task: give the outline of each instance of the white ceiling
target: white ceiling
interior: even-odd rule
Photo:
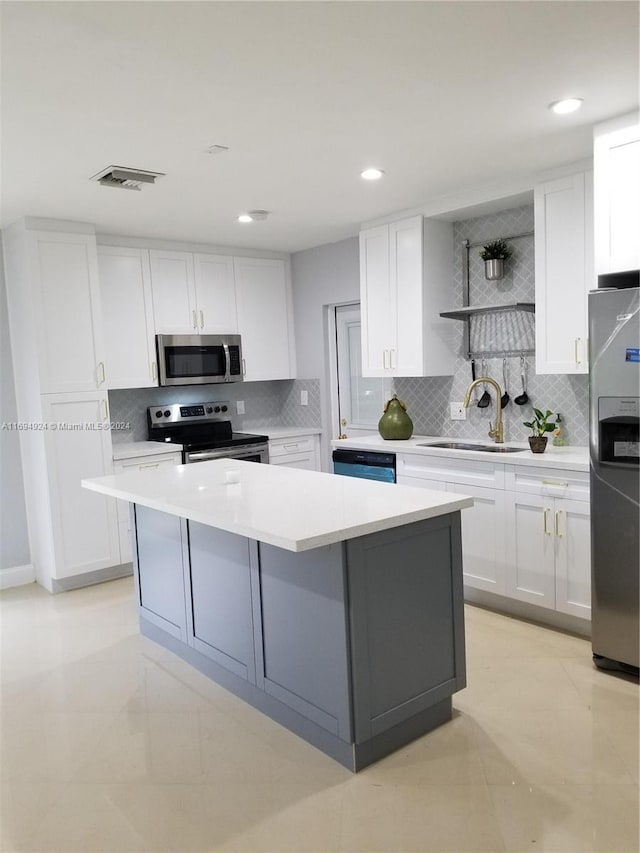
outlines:
[[[638,2],[482,2],[101,2],[2,2],[2,225],[28,214],[93,222],[103,232],[292,251],[341,239],[357,232],[359,223],[471,187],[589,157],[592,124],[635,108],[638,98]],[[167,176],[139,193],[102,187],[87,179],[110,164],[161,171]],[[584,108],[577,114],[556,118],[546,107],[551,101],[567,96],[584,97]],[[273,211],[268,221],[241,226],[234,221],[238,213],[255,207]],[[374,184],[360,180],[358,171],[371,164],[386,170],[385,179]],[[212,144],[228,145],[231,151],[214,157],[204,152]]]

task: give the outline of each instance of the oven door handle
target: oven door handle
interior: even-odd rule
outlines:
[[[226,342],[222,344],[225,356],[225,377],[224,382],[231,382],[230,367],[230,353],[229,346]]]
[[[241,459],[247,456],[261,455],[266,454],[267,446],[259,444],[242,446],[241,447],[212,450],[194,451],[186,453],[186,461],[191,462],[207,461],[217,459]]]

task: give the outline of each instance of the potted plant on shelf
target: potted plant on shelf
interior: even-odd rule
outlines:
[[[504,275],[504,261],[508,259],[512,254],[512,250],[504,240],[499,239],[485,244],[480,254],[481,259],[485,262],[485,278],[488,280],[496,280],[501,279]]]
[[[554,415],[549,409],[544,413],[540,410],[534,407],[533,411],[535,416],[531,421],[522,423],[527,427],[531,429],[533,434],[528,439],[530,448],[533,453],[542,453],[545,451],[548,439],[545,433],[550,433],[554,431],[555,427],[555,423],[548,421]]]

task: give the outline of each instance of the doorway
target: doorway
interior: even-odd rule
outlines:
[[[378,422],[383,412],[384,404],[390,393],[392,380],[379,377],[362,377],[360,303],[333,306],[333,321],[335,337],[332,362],[332,435],[345,438],[377,432]]]

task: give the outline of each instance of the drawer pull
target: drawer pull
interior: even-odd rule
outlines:
[[[567,482],[561,482],[544,480],[543,479],[542,484],[546,486],[551,486],[567,488],[569,487],[569,483]]]
[[[555,514],[555,533],[558,538],[562,538],[562,533],[560,530],[560,517],[562,514],[562,510],[558,510]]]
[[[139,470],[145,469],[148,468],[158,468],[160,465],[159,461],[155,463],[152,463],[142,464],[138,466]]]
[[[549,531],[547,521],[548,513],[552,510],[549,508],[545,508],[543,512],[543,526],[544,534],[550,536],[551,534],[550,529]]]
[[[294,444],[283,444],[283,447],[288,450],[293,449],[297,450],[299,447],[300,446],[296,443]]]

